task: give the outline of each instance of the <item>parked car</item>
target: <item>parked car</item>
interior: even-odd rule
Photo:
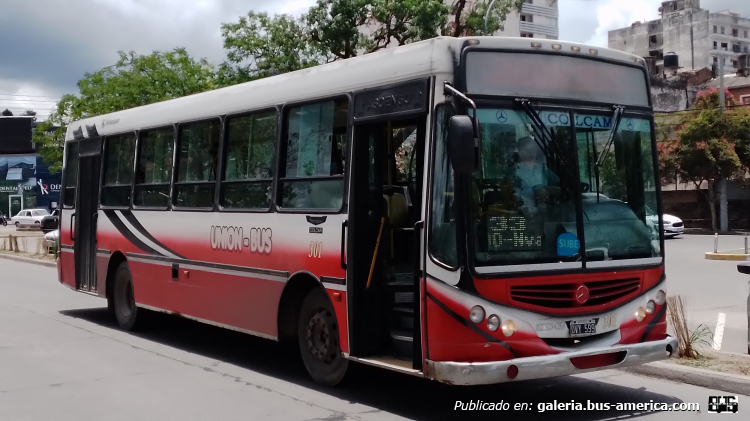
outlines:
[[[50,213],[45,209],[28,209],[20,211],[16,216],[11,218],[11,223],[15,224],[17,228],[20,227],[30,226],[34,226],[41,227],[41,220]]]
[[[683,221],[679,218],[673,215],[667,214],[663,214],[663,229],[665,238],[673,238],[684,233],[684,225]],[[654,227],[658,226],[658,217],[651,209],[646,207],[647,217],[653,225]]]
[[[59,222],[59,210],[55,209],[51,214],[44,217],[41,221],[41,230],[45,233],[52,231],[57,230]]]

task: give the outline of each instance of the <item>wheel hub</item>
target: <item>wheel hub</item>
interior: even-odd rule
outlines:
[[[307,327],[307,337],[308,349],[313,356],[320,361],[327,364],[332,363],[336,355],[334,346],[332,346],[334,339],[331,332],[336,328],[330,325],[326,316],[326,310],[320,309],[310,320]]]

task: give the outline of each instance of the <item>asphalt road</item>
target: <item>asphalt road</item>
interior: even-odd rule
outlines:
[[[748,350],[748,325],[747,300],[750,293],[750,276],[740,274],[737,270],[738,261],[723,261],[705,260],[704,253],[714,251],[714,236],[690,235],[667,240],[665,245],[666,259],[665,271],[668,279],[668,295],[681,295],[687,304],[689,328],[694,329],[704,323],[712,332],[716,332],[720,316],[724,314],[725,324],[720,343],[720,351],[746,354]],[[722,236],[719,240],[719,251],[744,248],[744,236]]]
[[[708,396],[727,393],[628,374],[612,370],[571,377],[484,387],[454,387],[354,364],[347,383],[338,388],[324,388],[310,381],[298,359],[285,354],[276,343],[162,314],[146,313],[146,329],[136,334],[121,332],[107,316],[104,300],[71,291],[57,282],[55,269],[0,259],[0,420],[181,420],[383,420],[396,419],[451,420],[455,419],[596,420],[643,417],[655,420],[714,418],[707,411]],[[595,411],[561,411],[539,412],[537,405],[556,402],[582,403],[699,403],[701,412]],[[457,401],[473,402],[510,403],[508,411],[453,411]],[[726,416],[721,419],[745,419],[750,412],[750,397],[739,396],[740,414]],[[529,404],[528,410],[512,410],[516,404]]]

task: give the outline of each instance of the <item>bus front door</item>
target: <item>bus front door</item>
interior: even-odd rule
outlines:
[[[77,188],[74,224],[74,246],[76,289],[88,292],[96,292],[96,255],[97,251],[96,238],[96,231],[99,197],[99,185],[101,166],[101,137],[95,137],[80,140]]]
[[[419,288],[417,248],[422,234],[420,230],[425,118],[418,117],[409,119],[387,120],[355,124],[352,163],[351,167],[348,230],[350,239],[347,266],[347,278],[352,280],[350,320],[353,320],[352,350],[354,356],[362,358],[386,358],[390,361],[400,360],[408,368],[421,369],[421,340],[420,323]]]

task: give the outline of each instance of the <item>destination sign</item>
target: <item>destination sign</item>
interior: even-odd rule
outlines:
[[[397,86],[386,88],[381,88],[358,93],[355,98],[354,120],[363,120],[388,115],[409,115],[427,112],[427,84],[425,80]]]
[[[496,124],[525,125],[532,124],[531,118],[523,111],[508,109],[478,109],[478,115],[481,122],[487,124]],[[585,128],[600,129],[604,130],[612,128],[613,120],[613,116],[608,116],[584,114],[574,114],[573,117],[576,128]],[[571,119],[570,114],[566,112],[550,111],[541,111],[539,115],[543,123],[549,127],[570,127],[571,123]],[[645,119],[627,118],[622,118],[618,130],[621,131],[631,131],[650,132],[650,127],[649,121]]]

